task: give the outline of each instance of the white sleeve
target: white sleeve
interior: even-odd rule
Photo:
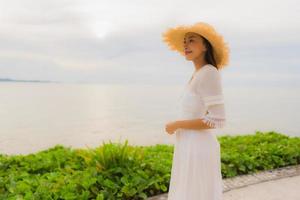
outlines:
[[[201,118],[205,123],[214,128],[223,128],[225,125],[226,120],[225,115],[224,96],[223,96],[221,76],[220,72],[215,68],[213,67],[208,67],[210,68],[205,68],[203,72],[199,78],[198,84],[196,88],[197,92],[201,97],[205,106],[206,112],[206,114]]]
[[[224,104],[216,104],[208,106],[207,113],[204,117],[201,118],[206,124],[214,128],[222,128],[225,126],[226,120],[225,115],[225,111]]]

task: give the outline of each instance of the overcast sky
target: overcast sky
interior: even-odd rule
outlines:
[[[247,84],[286,85],[300,85],[300,2],[296,0],[262,0],[242,1],[238,0],[216,1],[211,1],[188,0],[184,1],[170,0],[148,0],[144,1],[136,0],[127,1],[117,0],[8,0],[0,0],[0,78],[52,80],[56,81],[77,82],[108,83],[167,84],[180,84],[185,82],[190,76],[194,69],[192,62],[186,60],[176,52],[170,51],[162,41],[161,35],[167,28],[182,24],[192,24],[199,21],[203,21],[212,24],[228,43],[231,51],[230,63],[223,71],[223,78],[226,84],[243,83]]]

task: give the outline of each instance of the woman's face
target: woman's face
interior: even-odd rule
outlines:
[[[200,57],[198,56],[203,56],[206,50],[206,48],[204,44],[203,45],[203,40],[201,36],[197,34],[192,32],[189,32],[185,34],[184,41],[184,46],[185,58],[188,60],[195,60],[193,59]]]

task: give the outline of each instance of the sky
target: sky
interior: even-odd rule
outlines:
[[[32,79],[82,83],[145,84],[179,84],[186,83],[194,70],[193,62],[185,60],[179,53],[169,50],[166,44],[162,42],[162,34],[167,28],[179,25],[193,24],[200,21],[206,22],[214,26],[217,31],[222,34],[230,49],[230,64],[222,70],[224,83],[230,85],[241,85],[300,86],[300,2],[296,0],[264,0],[240,1],[236,0],[218,1],[212,0],[208,1],[190,0],[183,1],[173,0],[149,0],[145,1],[97,0],[12,0],[8,1],[0,0],[0,78],[7,78],[33,80]]]

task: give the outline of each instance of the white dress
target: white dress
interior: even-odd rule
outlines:
[[[175,131],[176,140],[174,147],[170,184],[168,194],[168,200],[222,200],[222,196],[223,188],[221,170],[220,145],[216,136],[216,131],[225,125],[225,111],[220,72],[213,65],[207,64],[196,71],[192,80],[185,88],[179,102],[179,120],[184,120],[200,118],[207,124],[214,128],[208,129],[184,129],[180,128]]]

